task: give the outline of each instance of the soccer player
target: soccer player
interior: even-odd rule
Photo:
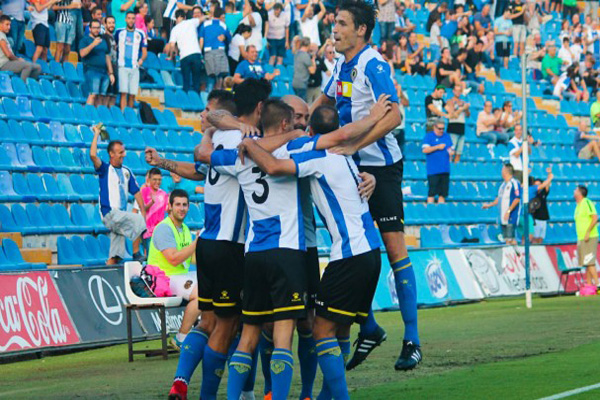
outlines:
[[[375,13],[372,5],[362,0],[344,2],[339,9],[333,31],[336,51],[342,54],[322,95],[313,103],[313,109],[322,104],[336,104],[342,126],[365,117],[373,103],[383,94],[388,94],[393,103],[391,112],[381,119],[368,134],[341,149],[347,154],[354,154],[354,159],[360,170],[373,174],[378,183],[369,202],[370,211],[380,230],[395,279],[399,305],[405,327],[403,347],[395,366],[396,370],[408,370],[413,368],[422,360],[417,323],[417,299],[415,275],[407,251],[404,239],[403,207],[401,186],[403,170],[402,154],[392,133],[401,121],[397,95],[391,76],[390,68],[377,51],[372,49],[368,43],[375,24]],[[366,323],[362,325],[354,355],[347,366],[348,370],[353,369],[365,360],[372,350],[386,339],[386,333],[376,322],[371,312]]]
[[[320,282],[316,302],[317,308],[313,335],[316,341],[316,350],[324,378],[324,389],[329,392],[328,398],[349,399],[345,376],[344,345],[338,338],[349,338],[351,323],[366,319],[375,293],[381,267],[380,244],[368,207],[359,194],[360,176],[354,161],[347,156],[337,155],[324,150],[314,150],[318,141],[322,139],[326,142],[326,135],[317,135],[307,141],[303,138],[290,142],[287,147],[301,147],[304,151],[290,155],[291,159],[277,159],[260,147],[256,141],[245,139],[240,146],[240,151],[245,151],[263,171],[271,175],[295,175],[299,177],[310,177],[311,191],[320,214],[324,217],[332,239],[330,261]],[[315,110],[311,119],[311,129],[318,128],[319,132],[326,133],[334,131],[338,127],[337,110],[328,106],[321,106]],[[385,114],[386,108],[378,109],[370,117],[373,125]],[[348,351],[350,341],[344,340]],[[382,115],[376,115],[378,110],[384,110]]]
[[[249,159],[244,164],[238,158],[237,150],[225,150],[205,151],[202,161],[210,159],[211,167],[220,174],[234,176],[238,180],[248,207],[250,222],[246,244],[245,278],[243,291],[242,320],[244,325],[240,342],[229,363],[228,398],[238,400],[249,374],[263,323],[274,322],[273,333],[274,348],[271,359],[272,399],[286,399],[289,392],[293,371],[293,359],[291,350],[292,338],[296,320],[306,316],[306,294],[305,253],[306,249],[298,182],[295,177],[274,178],[265,174]],[[279,139],[278,147],[289,140],[291,134],[283,135],[292,129],[293,109],[280,100],[267,100],[262,106],[261,123],[265,139],[260,140]],[[288,151],[283,146],[275,151],[283,157],[288,157]],[[203,139],[202,145],[212,147],[207,134]]]

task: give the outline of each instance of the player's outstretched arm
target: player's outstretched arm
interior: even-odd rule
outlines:
[[[149,165],[175,173],[184,178],[196,181],[201,181],[205,179],[205,175],[197,172],[194,163],[176,161],[162,158],[154,148],[148,147],[145,150],[145,155],[146,161]]]
[[[294,161],[290,159],[277,159],[270,153],[261,147],[255,140],[249,139],[244,139],[238,148],[239,148],[240,154],[245,153],[266,173],[270,175],[296,175],[296,165]]]
[[[246,124],[242,122],[236,117],[229,112],[225,110],[216,110],[208,113],[206,117],[209,123],[214,127],[220,130],[240,130],[244,136],[260,135],[260,130],[256,127]]]
[[[366,135],[377,126],[379,121],[383,119],[387,115],[391,108],[393,103],[389,101],[389,95],[381,95],[376,103],[372,108],[369,116],[340,128],[330,133],[319,136],[315,149],[320,150],[328,149],[338,146],[347,146],[353,148],[355,143],[358,143],[361,137]],[[355,151],[347,154],[353,154],[357,151]]]

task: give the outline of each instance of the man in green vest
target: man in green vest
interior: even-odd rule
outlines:
[[[577,236],[577,252],[579,260],[579,265],[586,268],[586,283],[595,289],[598,285],[598,274],[596,268],[597,251],[599,234],[597,225],[598,219],[596,208],[593,202],[587,198],[588,191],[586,186],[580,185],[574,190],[574,197],[577,204],[574,217],[575,221]]]
[[[189,301],[184,313],[180,329],[175,338],[175,345],[180,344],[197,321],[200,315],[197,300],[198,296],[196,272],[189,273],[189,269],[196,246],[196,240],[192,241],[190,230],[183,222],[189,210],[189,197],[186,191],[177,188],[169,195],[169,215],[156,226],[151,239],[148,260],[148,265],[158,266],[170,278],[170,289],[175,296],[180,296]]]

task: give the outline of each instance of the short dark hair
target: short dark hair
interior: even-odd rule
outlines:
[[[372,32],[375,26],[376,17],[375,10],[372,4],[368,3],[363,0],[345,0],[341,5],[338,12],[341,11],[346,11],[352,15],[355,28],[358,29],[360,25],[365,25],[366,29],[364,40],[367,42],[370,40]]]
[[[283,5],[280,3],[275,3],[273,7],[273,9],[277,10],[281,10],[282,12],[283,8]]]
[[[107,151],[109,154],[112,150],[113,151],[115,145],[119,145],[123,146],[123,142],[119,140],[114,140],[110,141],[107,147]],[[0,18],[1,20],[1,16]]]
[[[187,192],[185,190],[181,189],[175,189],[170,193],[169,200],[169,205],[172,206],[174,202],[174,199],[178,197],[182,199],[182,197],[187,199],[189,204],[189,196]]]
[[[107,20],[111,19],[113,20],[116,21],[114,17],[115,16],[110,15],[106,17],[105,20],[105,21],[109,21]]]
[[[287,121],[291,124],[294,118],[294,109],[279,98],[272,98],[266,100],[263,104],[263,108],[261,114],[261,124],[263,129],[269,129],[278,126],[282,121]]]
[[[331,132],[339,128],[339,115],[337,110],[335,107],[328,105],[321,105],[314,110],[310,117],[309,124],[315,134],[326,134]]]
[[[147,171],[147,176],[150,177],[154,175],[162,175],[162,174],[159,168],[154,167]]]
[[[7,15],[1,15],[0,18],[0,23],[3,23],[7,21],[11,21],[11,17],[10,17]]]
[[[135,17],[136,13],[132,11],[128,11],[126,14],[127,17],[129,14],[133,14]]]
[[[213,89],[208,96],[207,101],[215,100],[219,104],[219,108],[230,112],[231,114],[236,115],[237,112],[233,93],[230,91],[219,89]]]
[[[99,11],[103,12],[102,11],[101,7],[94,7],[90,12],[91,16],[92,15],[96,12]]]
[[[225,8],[229,7],[234,9],[235,11],[235,3],[231,1],[229,1],[225,4]]]
[[[245,24],[239,24],[234,34],[239,34],[241,35],[246,32],[251,32],[252,30],[252,29],[249,25]]]
[[[272,89],[271,84],[264,78],[259,79],[251,78],[247,78],[235,88],[234,99],[237,110],[238,116],[248,115],[254,112],[259,104],[260,103],[268,99]]]
[[[464,54],[466,55],[468,53],[466,49],[464,48],[460,48],[458,52],[456,57],[459,57]]]
[[[219,6],[217,6],[214,11],[213,15],[216,20],[225,14],[224,9]]]
[[[510,163],[505,163],[504,166],[510,174],[512,176],[514,176],[514,168],[512,164]]]
[[[147,14],[144,18],[144,22],[146,25],[150,24],[150,22],[154,20],[152,16],[149,14]]]
[[[184,10],[183,10],[180,9],[175,12],[175,19],[184,18],[184,19],[186,18],[186,14]]]
[[[203,12],[202,8],[199,6],[194,6],[192,9],[192,13],[197,9],[198,9],[202,12]]]
[[[97,23],[100,27],[102,25],[100,21],[96,19],[92,19],[89,24],[90,28],[93,23]]]
[[[579,190],[583,197],[587,197],[588,193],[588,190],[586,186],[584,185],[578,185],[577,188],[577,190]]]

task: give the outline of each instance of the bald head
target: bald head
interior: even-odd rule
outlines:
[[[306,130],[308,124],[309,112],[309,108],[307,104],[304,100],[297,96],[293,95],[287,95],[281,98],[283,101],[294,109],[294,129]]]

